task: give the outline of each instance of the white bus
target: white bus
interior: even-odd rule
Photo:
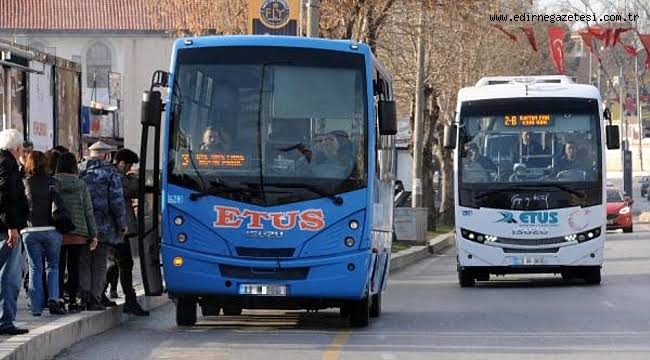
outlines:
[[[610,149],[619,148],[618,126],[611,125],[609,111],[603,109],[598,90],[593,86],[576,84],[565,76],[536,76],[532,77],[484,77],[474,86],[459,90],[455,122],[445,128],[445,147],[455,149],[455,222],[459,282],[462,287],[474,286],[476,281],[488,281],[490,276],[517,273],[556,273],[567,279],[582,278],[589,284],[599,284],[606,227],[605,164],[605,146]]]

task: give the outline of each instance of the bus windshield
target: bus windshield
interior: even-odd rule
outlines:
[[[563,187],[571,185],[582,186],[601,181],[601,170],[600,120],[597,102],[584,99],[509,99],[477,102],[461,113],[461,141],[459,165],[460,183],[467,187],[500,184],[517,187],[554,185]]]
[[[327,196],[364,187],[366,182],[366,102],[364,55],[321,50],[274,47],[221,47],[179,50],[173,78],[170,145],[169,182],[203,192],[214,190],[211,195],[262,205],[275,205]]]

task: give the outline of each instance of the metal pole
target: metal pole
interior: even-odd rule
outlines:
[[[4,83],[5,88],[4,97],[5,101],[3,121],[3,130],[9,128],[7,127],[12,127],[12,115],[11,88],[12,84],[11,80],[12,72],[9,67],[4,67],[5,85]]]
[[[307,19],[308,25],[307,32],[307,36],[312,37],[319,37],[319,30],[320,8],[320,0],[307,0]]]
[[[595,80],[591,78],[591,57],[592,59],[591,50],[589,53],[589,85],[593,85],[594,81],[592,80]]]
[[[417,49],[417,71],[415,101],[415,121],[413,135],[413,169],[412,176],[413,180],[412,185],[412,207],[416,208],[421,207],[423,203],[422,180],[423,136],[424,94],[424,74],[425,58],[424,49],[425,45],[424,24],[424,1],[419,16],[418,40]]]
[[[643,159],[643,151],[642,140],[644,135],[642,117],[642,113],[640,101],[639,75],[638,68],[638,52],[635,58],[635,72],[636,94],[637,116],[638,121],[639,125],[639,150],[640,170],[642,171],[644,170]]]
[[[305,5],[304,0],[300,0],[299,22],[298,27],[298,36],[301,37],[303,36],[303,31],[304,13],[304,9]]]
[[[623,70],[621,65],[620,69],[619,80],[619,101],[620,117],[621,123],[624,129],[624,139],[625,143],[624,150],[628,150],[629,143],[628,138],[628,126],[627,119],[624,114],[624,109],[623,86]]]

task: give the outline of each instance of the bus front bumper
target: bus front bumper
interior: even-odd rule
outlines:
[[[207,296],[240,296],[240,285],[252,284],[261,285],[286,285],[286,298],[353,299],[360,299],[365,293],[369,264],[371,259],[369,251],[361,251],[317,258],[273,259],[260,260],[210,255],[163,244],[162,253],[165,280],[168,292],[172,294]],[[178,266],[179,261],[173,259],[182,257],[182,265]]]
[[[561,247],[544,252],[538,250],[527,252],[523,251],[509,252],[503,248],[495,246],[481,244],[457,237],[458,259],[459,265],[464,268],[471,267],[496,267],[501,268],[506,272],[526,272],[526,268],[530,268],[531,272],[538,272],[533,269],[550,269],[571,266],[601,266],[603,257],[603,236],[596,239],[578,244]]]

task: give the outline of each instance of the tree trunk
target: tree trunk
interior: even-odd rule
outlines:
[[[433,131],[437,118],[438,113],[436,103],[437,102],[436,95],[431,87],[427,86],[424,91],[425,105],[425,113],[423,119],[423,139],[422,170],[423,202],[424,206],[428,208],[427,218],[428,230],[436,230],[436,225],[435,196],[433,182],[433,174],[435,170],[433,162]]]

